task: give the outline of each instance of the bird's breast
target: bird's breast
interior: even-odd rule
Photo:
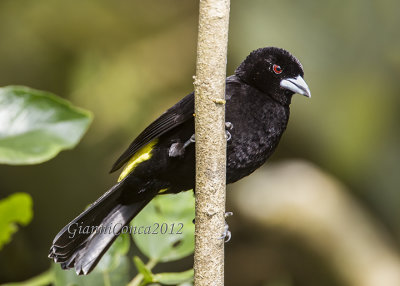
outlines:
[[[265,163],[276,147],[287,125],[289,114],[289,110],[281,105],[269,104],[257,112],[236,113],[236,116],[227,116],[227,119],[231,120],[233,127],[231,131],[231,138],[227,145],[227,177],[228,183],[234,182],[251,173]]]

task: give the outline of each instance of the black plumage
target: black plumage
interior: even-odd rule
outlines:
[[[61,230],[54,240],[49,255],[65,269],[74,267],[78,274],[87,274],[93,269],[117,236],[113,233],[107,234],[96,232],[78,234],[71,238],[68,229],[73,225],[84,227],[117,225],[121,227],[128,224],[152,198],[156,196],[163,189],[163,193],[176,193],[194,188],[195,179],[194,104],[194,94],[191,93],[169,109],[144,130],[114,164],[111,170],[113,172],[126,165],[119,182],[81,214]],[[248,175],[265,163],[276,147],[287,125],[289,117],[289,106],[294,92],[310,97],[310,91],[303,79],[303,69],[299,61],[288,52],[282,49],[269,47],[255,50],[245,59],[232,76],[226,79],[226,121],[230,139],[227,143],[227,184],[232,183]]]

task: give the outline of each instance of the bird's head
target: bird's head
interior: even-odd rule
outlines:
[[[235,73],[241,80],[267,94],[283,104],[289,104],[291,100],[292,95],[296,93],[309,97],[311,97],[311,93],[309,88],[303,78],[304,74],[301,63],[293,56],[290,53],[283,49],[272,47],[268,47],[255,50],[244,60],[236,70]]]

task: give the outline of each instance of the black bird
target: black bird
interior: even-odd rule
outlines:
[[[74,268],[77,274],[87,274],[92,271],[100,259],[116,238],[120,229],[127,224],[158,194],[174,193],[194,189],[195,183],[194,93],[191,93],[169,109],[145,129],[131,144],[115,163],[110,171],[113,172],[125,165],[117,183],[101,197],[57,234],[51,247],[49,257],[60,263],[63,269]],[[289,107],[293,94],[297,93],[310,97],[310,91],[303,77],[303,68],[299,61],[287,51],[279,48],[268,47],[255,50],[242,62],[233,75],[228,77],[226,83],[227,171],[226,183],[230,184],[250,174],[265,163],[276,147],[287,125],[289,117]],[[71,228],[101,226],[115,226],[112,232],[84,232],[72,236]]]

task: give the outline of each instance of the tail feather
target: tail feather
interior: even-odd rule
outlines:
[[[104,216],[99,216],[99,213],[107,213],[115,206],[116,202],[120,196],[122,191],[121,184],[117,184],[104,194],[84,211],[78,216],[63,228],[56,236],[53,241],[53,246],[57,248],[64,248],[68,249],[69,246],[74,244],[78,240],[82,240],[85,236],[75,236],[71,238],[70,227],[74,225],[83,227],[88,226],[98,225],[102,220]]]
[[[60,263],[63,269],[75,268],[77,275],[87,274],[91,272],[114,241],[118,236],[123,226],[127,225],[150,201],[154,197],[152,196],[127,204],[122,204],[120,199],[123,189],[122,182],[113,187],[81,214],[62,229],[56,236],[50,249],[49,257],[53,259],[56,263]],[[76,233],[71,232],[71,226],[75,226]]]
[[[133,204],[127,205],[118,205],[110,214],[104,221],[109,222],[117,222],[111,231],[106,233],[95,233],[91,239],[89,239],[87,244],[80,250],[75,263],[75,269],[78,274],[87,274],[96,266],[100,259],[108,249],[117,237],[121,230],[123,226],[127,225],[130,221],[148,202],[141,201]]]

